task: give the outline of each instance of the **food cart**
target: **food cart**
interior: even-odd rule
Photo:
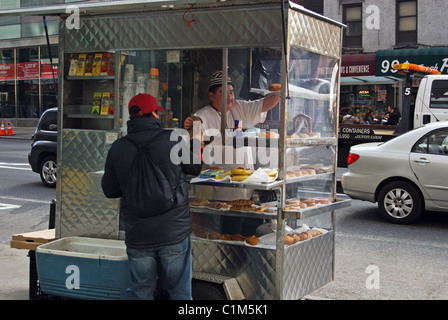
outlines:
[[[67,297],[101,299],[126,297],[127,269],[123,240],[124,231],[120,222],[119,201],[105,198],[100,183],[106,155],[112,142],[126,134],[127,104],[132,96],[141,92],[152,93],[166,110],[162,119],[167,130],[172,130],[188,116],[207,104],[209,75],[216,69],[231,77],[237,99],[252,100],[271,94],[270,84],[281,83],[280,105],[268,113],[263,123],[250,123],[250,119],[242,119],[242,134],[220,127],[220,134],[231,139],[236,153],[244,149],[252,152],[251,179],[236,182],[231,172],[233,162],[224,169],[208,167],[200,177],[191,177],[190,190],[194,228],[192,238],[193,274],[193,298],[200,298],[204,289],[212,299],[212,290],[217,289],[230,299],[298,299],[333,280],[335,242],[334,219],[335,210],[349,206],[351,202],[337,199],[336,181],[339,86],[343,25],[312,12],[292,2],[273,0],[249,1],[239,0],[217,1],[205,0],[192,3],[184,1],[114,1],[79,5],[79,28],[69,28],[67,22],[74,17],[57,6],[37,9],[31,14],[56,14],[60,16],[59,61],[58,179],[56,193],[55,240],[39,246],[36,251],[37,269],[42,293]],[[231,207],[227,198],[219,209],[208,204],[218,202],[219,188],[236,189],[240,199],[250,201],[245,208]],[[222,237],[223,230],[213,230],[212,224],[232,217],[240,227],[240,239]],[[271,162],[258,161],[264,156],[257,151],[263,147],[270,151]],[[68,277],[76,275],[76,267],[82,276],[80,282],[68,282]],[[312,229],[319,231],[301,240],[299,235]],[[275,170],[274,176],[266,179],[267,170]]]

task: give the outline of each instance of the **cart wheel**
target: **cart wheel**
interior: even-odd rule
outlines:
[[[224,290],[220,284],[206,282],[200,281],[193,281],[192,286],[192,294],[193,300],[228,300]]]

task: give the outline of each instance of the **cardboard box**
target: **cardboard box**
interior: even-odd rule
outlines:
[[[93,65],[94,55],[92,54],[87,54],[86,64],[85,69],[85,76],[92,76]]]
[[[79,54],[77,66],[76,72],[76,76],[83,76],[85,72],[85,68],[86,60],[87,55],[85,54]]]
[[[69,73],[67,74],[70,76],[76,76],[77,65],[78,63],[78,59],[73,56],[72,57],[70,61]]]
[[[92,71],[92,75],[95,76],[96,76],[100,75],[102,60],[102,53],[96,53],[94,56]]]
[[[104,92],[102,93],[101,104],[101,110],[100,114],[103,115],[107,115],[109,114],[110,102],[110,93],[108,92]]]
[[[102,55],[102,59],[100,75],[108,75],[110,64],[110,60],[111,54],[109,53],[105,53]]]
[[[93,99],[92,114],[98,114],[99,116],[100,112],[101,103],[102,93],[100,92],[95,92],[94,95]]]

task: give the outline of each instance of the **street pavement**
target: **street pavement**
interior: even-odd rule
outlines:
[[[29,263],[28,250],[11,248],[9,244],[0,244],[0,300],[29,300]],[[0,135],[0,145],[2,139],[15,139],[30,140],[36,127],[12,127],[13,135]],[[7,133],[7,128],[4,129]]]

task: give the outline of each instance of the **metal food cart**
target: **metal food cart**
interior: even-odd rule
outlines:
[[[108,239],[112,241],[125,239],[120,221],[119,200],[105,199],[100,184],[104,162],[111,143],[126,133],[127,103],[134,93],[150,91],[149,70],[157,68],[159,73],[157,96],[164,107],[170,100],[174,117],[182,120],[206,103],[207,75],[220,68],[226,76],[231,74],[237,97],[248,100],[263,96],[272,82],[279,82],[282,86],[280,104],[265,123],[255,130],[255,141],[261,129],[278,130],[278,137],[275,141],[278,175],[275,181],[267,183],[238,183],[209,180],[190,184],[196,193],[198,187],[239,188],[271,193],[273,211],[260,213],[213,210],[206,208],[191,208],[195,212],[204,215],[238,217],[259,220],[259,225],[268,223],[272,226],[270,243],[247,244],[203,239],[193,236],[192,247],[194,281],[219,284],[229,299],[298,299],[331,281],[334,273],[334,210],[349,206],[350,202],[337,199],[336,190],[337,144],[337,118],[339,106],[339,82],[343,25],[312,12],[290,1],[251,1],[239,0],[217,1],[205,0],[192,3],[185,1],[111,1],[106,4],[97,3],[80,4],[80,28],[68,28],[66,23],[70,16],[55,5],[49,13],[60,15],[59,60],[58,182],[56,192],[56,238],[61,240],[73,237]],[[291,245],[285,245],[284,240],[289,231],[302,227],[301,220],[327,214],[331,223],[322,235]],[[107,56],[108,68],[97,73],[78,72],[79,61],[93,59],[97,53]],[[287,200],[312,196],[329,199],[328,203],[305,209],[287,210]],[[107,109],[102,113],[103,102],[95,106],[95,94],[109,92]],[[99,298],[86,292],[84,298]],[[64,289],[58,292],[64,296]]]

